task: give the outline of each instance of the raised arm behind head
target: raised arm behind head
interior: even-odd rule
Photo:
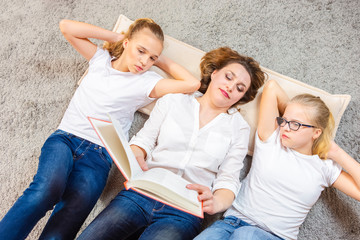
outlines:
[[[287,104],[289,100],[288,96],[280,86],[275,80],[269,80],[265,85],[262,93],[259,112],[259,117],[257,129],[258,135],[262,141],[266,141],[277,128],[276,117],[282,115],[285,110]]]
[[[93,25],[81,22],[70,20],[65,19],[60,21],[59,25],[60,29],[64,36],[71,45],[83,56],[89,61],[96,52],[97,46],[88,39],[93,38],[110,42],[116,42],[120,41],[124,38],[123,34],[116,33]]]

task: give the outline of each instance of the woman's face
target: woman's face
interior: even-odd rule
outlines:
[[[312,155],[312,147],[314,140],[320,136],[321,132],[320,128],[314,128],[302,126],[296,131],[290,129],[288,123],[284,127],[280,127],[280,137],[282,145],[286,147],[290,148],[300,153],[308,155]],[[284,113],[282,117],[288,121],[295,121],[300,123],[314,126],[313,120],[312,122],[311,117],[311,109],[300,104],[296,103],[290,103],[286,108]]]
[[[138,32],[133,35],[131,39],[126,39],[123,41],[124,51],[121,57],[122,61],[120,71],[129,72],[136,74],[142,73],[147,71],[156,61],[160,55],[163,49],[163,45],[162,41],[157,38],[148,28],[144,28]]]
[[[249,74],[246,70],[241,64],[237,63],[232,63],[227,65],[221,69],[214,71],[211,76],[211,81],[207,90],[206,93],[210,94],[213,104],[217,106],[226,110],[232,106],[239,101],[250,87],[251,79]]]

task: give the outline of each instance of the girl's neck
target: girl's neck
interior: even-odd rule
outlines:
[[[123,53],[120,57],[112,61],[111,60],[111,65],[113,69],[123,72],[129,72],[129,70],[128,70],[124,61],[124,55]]]

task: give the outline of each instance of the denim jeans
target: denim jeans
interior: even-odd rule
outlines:
[[[131,190],[122,190],[116,197],[94,220],[84,231],[77,240],[83,240],[130,239],[169,240],[192,239],[200,232],[201,222],[200,218],[176,209],[157,201],[136,192]]]
[[[221,220],[217,221],[207,228],[193,240],[220,240],[218,239],[225,240],[234,240],[238,239],[247,240],[283,240],[279,237],[256,226],[253,226],[233,216],[229,216]]]
[[[100,146],[61,130],[56,130],[46,141],[42,148],[37,172],[31,184],[18,199],[0,223],[0,239],[13,240],[25,239],[36,224],[44,215],[56,205],[39,239],[74,239],[78,231],[100,196],[106,183],[112,161],[106,150]]]

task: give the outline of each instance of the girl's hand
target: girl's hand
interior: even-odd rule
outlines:
[[[114,36],[112,42],[116,43],[117,42],[122,41],[124,38],[124,34],[120,33],[114,33]]]
[[[145,160],[146,154],[145,150],[136,145],[130,145],[130,147],[132,150],[135,156],[135,157],[139,164],[142,170],[145,171],[149,170],[149,169]]]

